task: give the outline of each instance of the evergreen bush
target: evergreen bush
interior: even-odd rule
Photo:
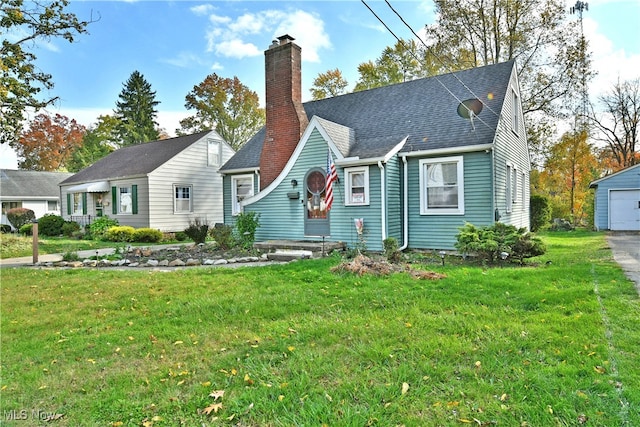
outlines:
[[[38,220],[38,233],[44,236],[58,236],[63,234],[62,228],[65,223],[65,221],[61,216],[53,214],[46,214]]]
[[[135,230],[132,226],[121,226],[113,226],[108,229],[105,234],[104,237],[106,240],[116,242],[129,242],[133,241],[133,237]]]
[[[25,223],[27,224],[23,224],[19,229],[19,233],[26,236],[31,236],[33,232],[33,223]]]
[[[161,241],[163,237],[163,233],[159,230],[150,228],[140,228],[135,230],[132,237],[132,241],[134,242],[151,243],[155,243]]]
[[[535,232],[543,229],[550,225],[552,215],[552,210],[549,198],[543,195],[532,195],[530,199],[530,230]]]
[[[64,236],[71,237],[72,237],[79,234],[77,233],[81,231],[81,229],[80,225],[76,222],[72,221],[65,221],[62,226],[61,228],[61,232]]]

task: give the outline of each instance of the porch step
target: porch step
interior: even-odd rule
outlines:
[[[342,251],[346,250],[344,242],[328,241],[308,241],[286,240],[267,240],[269,241],[257,242],[254,243],[254,248],[267,253],[267,257],[273,256],[278,257],[285,257],[288,253],[296,258],[290,259],[301,259],[305,254],[310,253],[310,257],[321,257],[335,250]]]
[[[310,251],[304,250],[286,250],[277,249],[276,251],[267,254],[267,259],[274,261],[279,261],[286,262],[296,260],[312,258],[314,254]]]

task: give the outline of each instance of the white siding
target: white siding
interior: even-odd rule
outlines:
[[[208,138],[214,137],[220,140],[222,144],[222,165],[234,154],[230,146],[223,141],[216,133],[212,132],[177,155],[149,175],[149,191],[148,208],[151,213],[149,219],[150,227],[166,231],[183,231],[188,225],[190,220],[197,218],[206,219],[212,227],[215,223],[222,223],[224,219],[223,215],[222,176],[218,171],[219,167],[208,166],[207,150],[208,146]],[[174,185],[183,186],[192,186],[192,213],[174,213],[174,189]]]
[[[521,106],[514,106],[514,100],[521,100],[516,72],[514,67],[510,85],[503,108],[495,139],[495,147],[493,155],[494,165],[494,207],[499,213],[501,222],[519,227],[530,228],[530,208],[529,204],[530,196],[530,160],[527,143],[526,130],[523,125],[524,121]],[[512,187],[517,193],[513,203],[509,205],[507,198],[510,193],[507,189],[507,173],[508,165],[510,170],[515,169],[517,181]],[[514,90],[518,96],[513,96]],[[514,120],[517,120],[517,125],[514,125]]]

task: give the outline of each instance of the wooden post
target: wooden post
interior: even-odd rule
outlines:
[[[37,264],[38,262],[38,224],[37,220],[34,220],[33,223],[32,233],[33,239],[33,264]]]

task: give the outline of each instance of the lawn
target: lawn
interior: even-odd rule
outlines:
[[[435,263],[419,266],[447,274],[445,280],[418,280],[400,272],[386,278],[332,273],[330,269],[341,261],[336,257],[255,268],[198,268],[166,273],[148,271],[2,269],[1,274],[1,380],[2,424],[34,427],[46,419],[59,426],[368,426],[640,426],[640,298],[614,262],[602,233],[581,232],[544,235],[549,251],[537,260],[538,266],[493,268]]]
[[[39,254],[51,254],[72,252],[96,249],[122,247],[130,245],[149,245],[149,243],[121,243],[96,240],[81,240],[58,237],[44,237],[40,236],[38,240],[38,250]],[[0,233],[0,258],[4,259],[8,258],[25,257],[32,256],[33,252],[33,238],[29,237]],[[162,242],[162,244],[170,242]]]

